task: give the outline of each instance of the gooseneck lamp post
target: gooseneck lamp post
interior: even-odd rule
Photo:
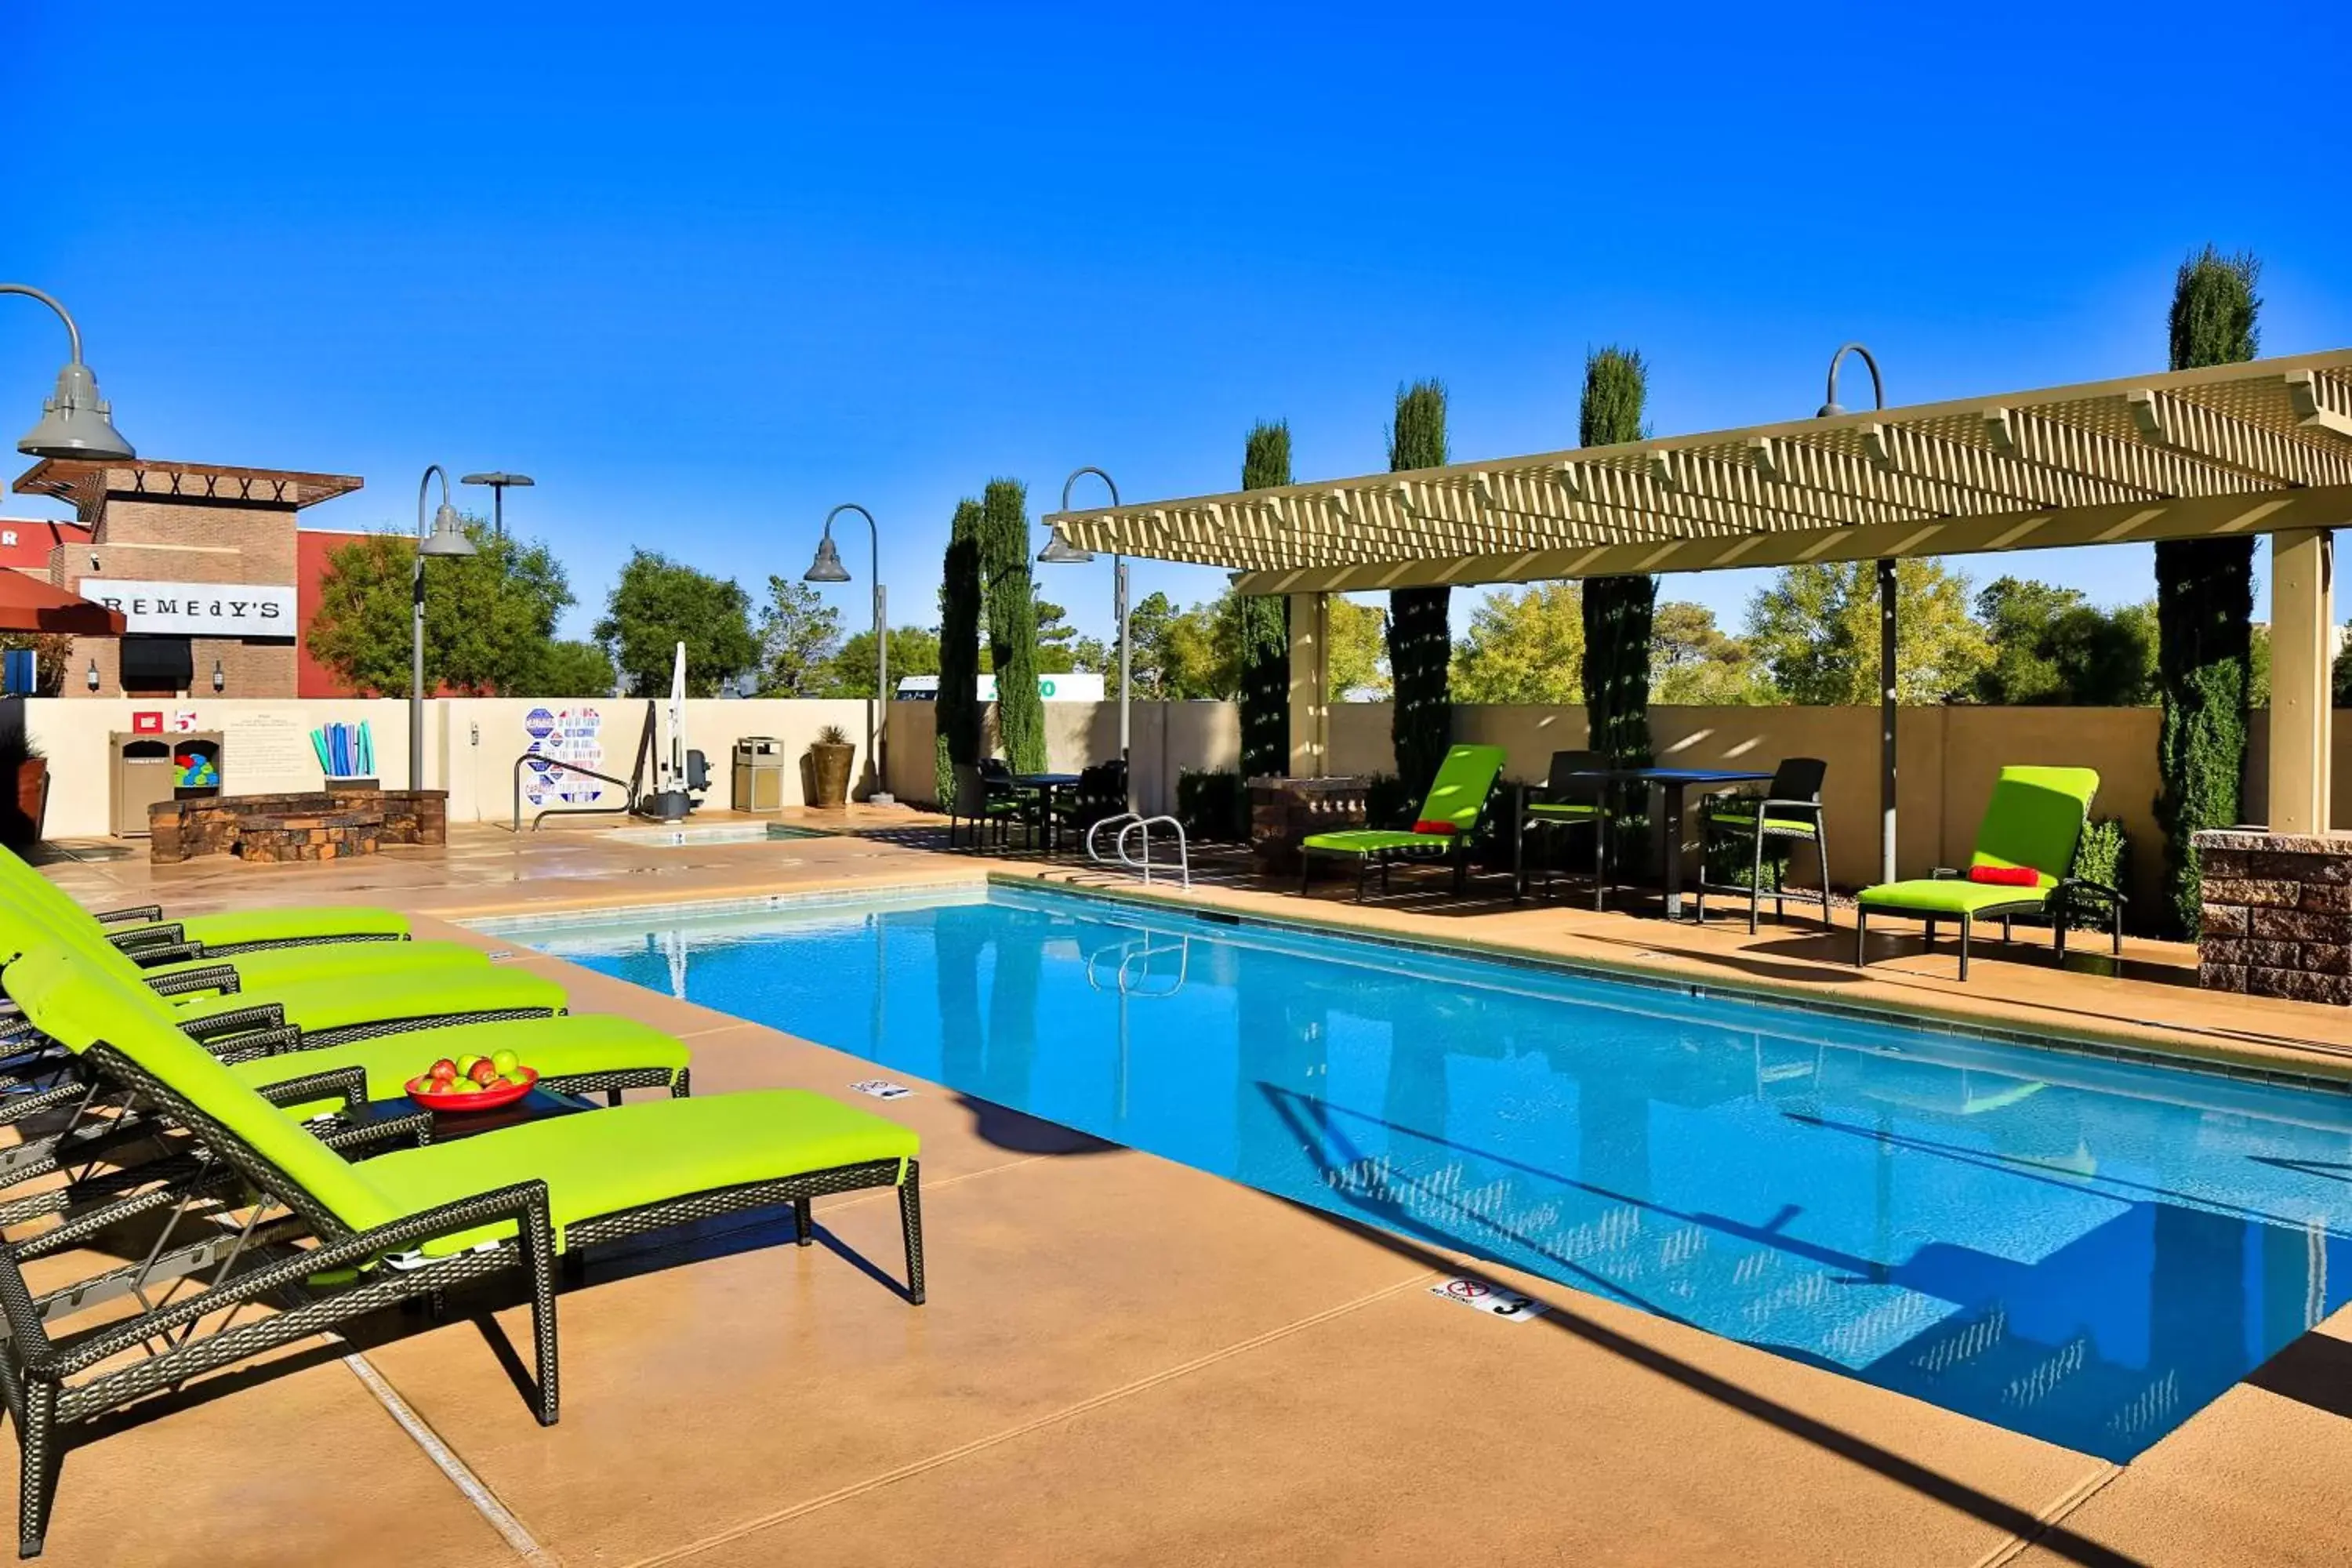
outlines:
[[[478,547],[465,532],[457,511],[450,503],[448,477],[439,464],[429,465],[421,480],[417,505],[418,540],[413,571],[412,683],[409,709],[409,788],[415,792],[424,789],[425,637],[425,563],[427,557],[461,558],[476,555]],[[428,530],[425,506],[435,478],[440,480],[441,501]]]
[[[1136,809],[1136,791],[1130,760],[1131,650],[1129,634],[1129,589],[1128,566],[1122,554],[1114,552],[1114,607],[1119,672],[1118,753],[1125,780],[1126,808],[1131,815]],[[1094,553],[1066,542],[1057,531],[1036,559],[1045,564],[1076,564],[1092,562]],[[1072,489],[1080,478],[1090,474],[1100,479],[1108,489],[1113,509],[1121,505],[1116,483],[1104,469],[1088,465],[1074,470],[1065,481],[1059,510],[1068,511]]]
[[[58,374],[55,394],[46,402],[43,417],[17,444],[18,451],[36,458],[129,460],[136,458],[134,449],[111,425],[110,407],[101,396],[92,373],[83,362],[81,338],[77,323],[59,301],[41,289],[24,284],[0,283],[0,294],[24,295],[46,305],[63,321],[68,334],[69,360]]]
[[[878,573],[878,530],[869,510],[856,503],[841,503],[828,512],[814,559],[803,578],[808,583],[842,584],[853,580],[841,560],[831,532],[835,519],[845,511],[856,512],[866,522],[869,531],[870,562],[873,576],[873,613],[877,676],[877,700],[871,742],[876,784],[868,797],[869,805],[895,805],[895,797],[889,793],[887,768],[887,734],[889,697],[887,658],[887,593]]]
[[[1883,558],[1875,563],[1880,608],[1882,786],[1881,882],[1896,881],[1897,653],[1897,573],[1895,560]],[[1837,400],[1839,370],[1848,353],[1861,358],[1872,380],[1874,409],[1885,408],[1883,381],[1874,355],[1861,342],[1848,342],[1837,349],[1828,371],[1825,403],[1818,412],[1819,417],[1836,417],[1848,412]]]

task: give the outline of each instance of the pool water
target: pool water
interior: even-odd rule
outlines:
[[[2073,1448],[2127,1460],[2312,1325],[2352,1294],[2352,1095],[2269,1085],[1313,933],[1046,891],[994,888],[977,893],[502,930],[549,952],[866,1058],[898,1072],[1430,1243],[1464,1250]]]

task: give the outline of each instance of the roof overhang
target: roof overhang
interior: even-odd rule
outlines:
[[[2352,525],[2352,349],[2323,353],[1323,482],[1053,514],[1045,522],[1078,548],[1229,569],[1244,593],[1272,594],[1500,583],[2240,535]]]
[[[361,489],[364,480],[355,476],[150,459],[110,460],[47,458],[18,477],[13,487],[17,493],[46,495],[71,503],[87,515],[105,497],[155,499],[300,510]]]

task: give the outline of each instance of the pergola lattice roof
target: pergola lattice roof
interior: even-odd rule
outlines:
[[[1269,594],[1524,581],[2242,534],[2352,525],[2352,349],[2247,363],[1272,489],[1053,514],[1045,521],[1071,543],[1089,550],[1235,569],[1244,593]]]

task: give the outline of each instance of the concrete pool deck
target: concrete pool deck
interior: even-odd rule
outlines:
[[[333,1346],[298,1370],[247,1373],[68,1457],[48,1563],[1395,1563],[1474,1556],[1580,1563],[2339,1563],[2352,1537],[2352,1316],[2342,1312],[2123,1468],[1543,1281],[1484,1268],[1550,1304],[1548,1315],[1517,1326],[1462,1310],[1425,1290],[1462,1259],[922,1085],[880,1110],[923,1134],[930,1304],[913,1310],[845,1253],[898,1277],[895,1211],[885,1194],[819,1201],[824,1247],[772,1247],[773,1223],[709,1229],[675,1247],[622,1249],[562,1300],[564,1420],[539,1429],[501,1367],[502,1344],[529,1343],[520,1312],[373,1340],[351,1361]],[[1070,867],[940,854],[914,815],[853,814],[877,836],[672,848],[614,844],[600,834],[454,829],[450,847],[301,868],[82,858],[45,868],[92,907],[161,900],[177,910],[317,900],[382,903],[566,984],[578,1009],[624,1013],[689,1037],[698,1092],[787,1084],[839,1095],[869,1064],[446,924],[451,920],[1011,876],[1098,880]],[[1399,877],[1397,899],[1358,910],[1337,879],[1307,913],[1369,931],[1980,1018],[2012,1029],[2093,1033],[2322,1075],[2352,1073],[2352,1016],[2204,993],[2177,984],[2184,949],[2130,943],[2120,974],[2054,971],[2045,951],[1982,953],[1963,992],[1948,952],[1893,957],[1856,978],[1843,937],[1664,922],[1447,891],[1440,876]],[[1225,875],[1195,900],[1296,918],[1301,900]]]

